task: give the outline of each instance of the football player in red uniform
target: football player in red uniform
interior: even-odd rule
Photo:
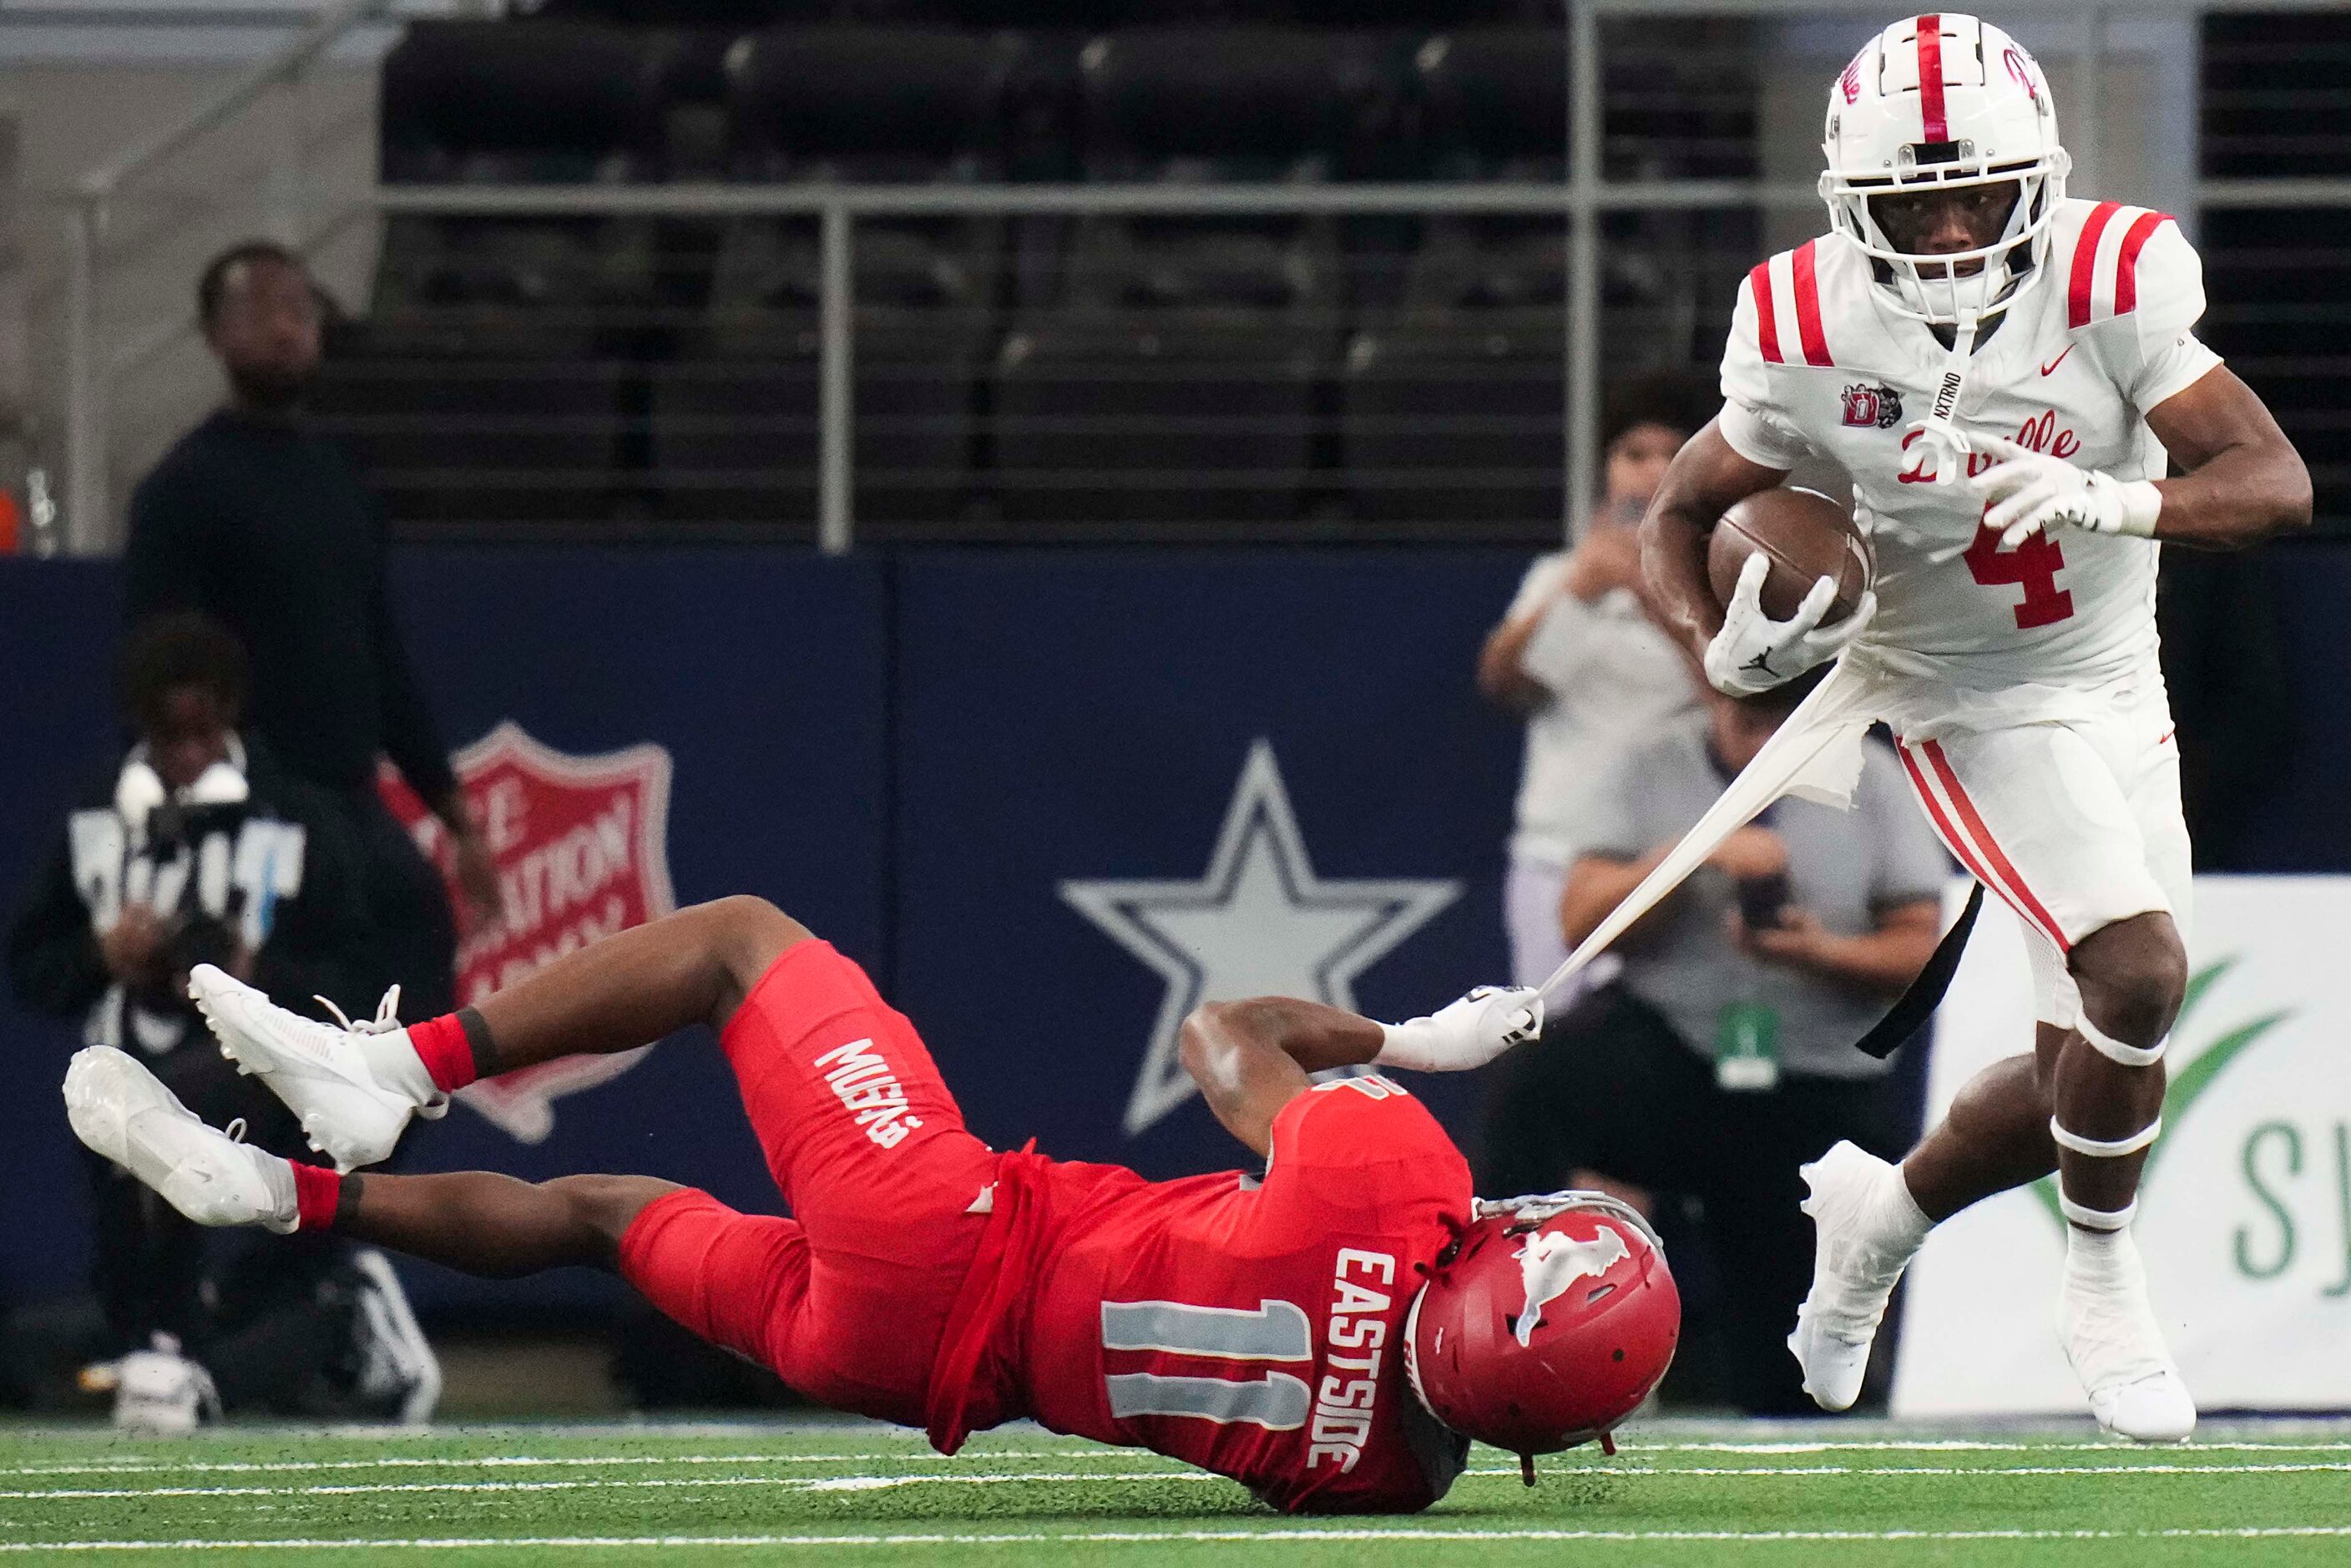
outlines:
[[[1266,1163],[1261,1173],[1152,1182],[1120,1167],[994,1151],[966,1131],[953,1099],[910,1022],[883,1002],[860,968],[765,901],[723,899],[613,936],[556,962],[470,1009],[402,1029],[388,1018],[336,1030],[275,1007],[216,968],[193,974],[192,989],[224,1050],[263,1080],[344,1173],[383,1157],[408,1119],[478,1078],[569,1053],[621,1051],[706,1021],[716,1029],[790,1218],[737,1212],[695,1188],[642,1176],[579,1176],[533,1185],[493,1174],[340,1175],[234,1143],[189,1114],[131,1057],[102,1048],[76,1057],[65,1087],[75,1131],[152,1186],[190,1218],[282,1230],[329,1228],[483,1276],[516,1276],[564,1264],[614,1269],[670,1316],[771,1368],[810,1399],[868,1416],[924,1427],[943,1453],[971,1433],[1018,1416],[1111,1444],[1143,1446],[1240,1480],[1289,1511],[1408,1511],[1428,1506],[1459,1473],[1472,1436],[1531,1455],[1605,1436],[1662,1377],[1679,1320],[1673,1282],[1653,1235],[1633,1212],[1591,1194],[1482,1206],[1461,1155],[1421,1104],[1385,1077],[1310,1078],[1347,1066],[1473,1067],[1532,1034],[1541,1005],[1531,991],[1478,991],[1426,1019],[1389,1027],[1317,1004],[1273,998],[1203,1006],[1186,1022],[1185,1061],[1220,1121]]]

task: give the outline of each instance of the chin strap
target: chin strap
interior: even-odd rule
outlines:
[[[1981,313],[1971,311],[1962,314],[1955,327],[1952,346],[1945,356],[1927,415],[1910,426],[1926,450],[1918,455],[1932,465],[1936,483],[1946,487],[1966,479],[1966,461],[1973,448],[1954,422],[1981,319]]]

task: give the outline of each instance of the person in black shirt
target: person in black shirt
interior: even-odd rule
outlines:
[[[277,246],[255,241],[231,249],[207,267],[198,288],[200,321],[229,382],[228,402],[180,440],[137,487],[131,504],[126,563],[128,613],[131,624],[172,607],[203,610],[237,634],[253,658],[249,729],[267,741],[285,768],[337,796],[363,853],[368,906],[391,970],[413,1007],[430,1016],[454,1005],[455,925],[442,880],[376,793],[377,756],[385,753],[454,835],[459,879],[477,920],[496,919],[499,899],[494,862],[469,813],[402,643],[387,599],[382,512],[339,448],[306,428],[299,411],[320,359],[321,315],[318,292],[298,257]]]

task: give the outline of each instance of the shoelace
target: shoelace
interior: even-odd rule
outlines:
[[[402,1028],[397,1014],[401,988],[396,982],[385,993],[372,1019],[355,1022],[334,1002],[322,995],[314,995],[314,999],[332,1014],[343,1030],[348,1033],[372,1035],[394,1031]]]
[[[232,1119],[222,1131],[225,1136],[233,1144],[243,1144],[246,1138],[247,1125],[246,1119],[241,1116]]]

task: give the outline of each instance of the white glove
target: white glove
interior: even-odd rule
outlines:
[[[1834,657],[1869,622],[1877,608],[1874,592],[1865,592],[1853,614],[1831,628],[1821,629],[1818,624],[1835,599],[1835,583],[1826,576],[1817,580],[1790,621],[1771,621],[1761,607],[1760,592],[1772,562],[1759,551],[1744,563],[1721,628],[1704,653],[1706,676],[1717,689],[1731,695],[1749,695],[1773,688]]]
[[[1513,1046],[1533,1040],[1541,1031],[1544,1009],[1541,994],[1532,988],[1479,987],[1430,1016],[1413,1019],[1402,1024],[1382,1024],[1385,1042],[1374,1061],[1375,1064],[1424,1071],[1464,1071],[1482,1066]]]
[[[1970,481],[1974,492],[1989,503],[1982,525],[2001,532],[2001,548],[2014,549],[2031,535],[2064,524],[2097,533],[2152,537],[2162,495],[2148,480],[2121,481],[2103,472],[2082,469],[2070,463],[1996,436],[1980,435],[1970,438],[1977,450],[2002,460]]]

